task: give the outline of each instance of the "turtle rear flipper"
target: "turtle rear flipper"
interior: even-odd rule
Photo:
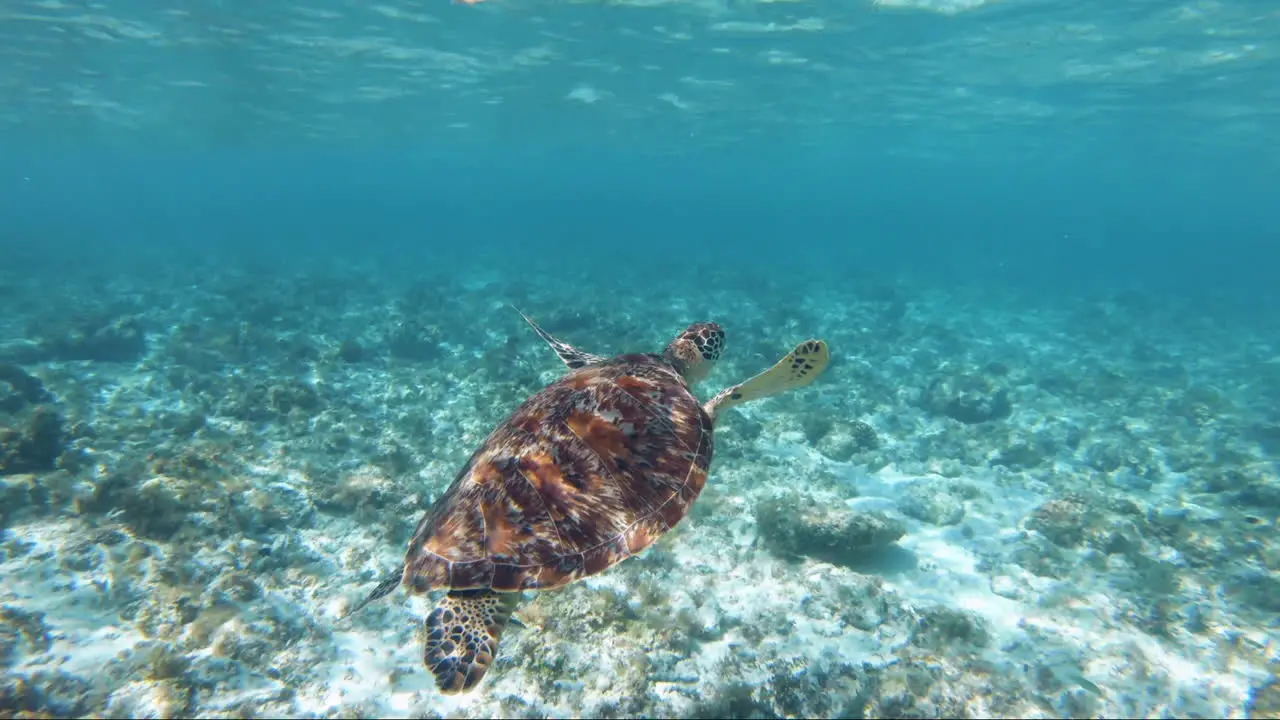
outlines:
[[[441,599],[427,619],[424,662],[435,677],[438,689],[445,694],[469,693],[480,682],[496,658],[500,636],[519,600],[518,593],[498,593],[488,590],[451,591]]]
[[[567,366],[572,369],[578,369],[591,364],[602,362],[605,358],[584,352],[562,341],[543,330],[540,326],[521,310],[512,306],[544,341],[548,343]]]
[[[744,382],[721,391],[706,406],[706,412],[714,419],[718,411],[754,400],[779,394],[806,386],[824,372],[830,361],[829,349],[824,340],[808,340],[800,344],[768,370]]]

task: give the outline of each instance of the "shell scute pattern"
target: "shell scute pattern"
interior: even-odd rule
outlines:
[[[601,571],[644,549],[683,519],[703,488],[713,452],[712,422],[680,376],[649,355],[629,355],[573,372],[527,400],[474,454],[436,507],[418,526],[410,545],[405,577],[411,591],[490,588],[501,591],[552,588]]]

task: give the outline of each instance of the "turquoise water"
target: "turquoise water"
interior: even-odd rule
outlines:
[[[1280,15],[1258,2],[612,2],[157,3],[13,1],[0,8],[0,711],[119,716],[1073,716],[1275,717],[1280,710],[1275,619],[1280,611],[1280,359],[1277,291],[1280,164]],[[658,352],[692,321],[724,325],[726,351],[697,398],[757,374],[809,337],[828,341],[834,362],[812,386],[728,410],[717,423],[711,478],[686,518],[644,553],[563,589],[525,594],[485,679],[473,693],[441,695],[423,661],[419,628],[437,598],[400,591],[348,618],[344,614],[402,561],[413,529],[493,429],[527,397],[570,372],[509,306],[588,353]]]

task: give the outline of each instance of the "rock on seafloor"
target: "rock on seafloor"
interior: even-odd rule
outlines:
[[[877,512],[861,512],[839,504],[825,503],[810,495],[799,493],[786,493],[777,497],[764,498],[757,502],[755,512],[757,525],[762,536],[773,547],[789,555],[823,554],[853,560],[864,559],[878,550],[897,541],[907,532],[904,524]]]

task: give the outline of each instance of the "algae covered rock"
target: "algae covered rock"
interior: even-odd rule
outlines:
[[[1051,500],[1038,507],[1027,520],[1027,527],[1040,533],[1057,546],[1066,548],[1075,547],[1082,542],[1086,527],[1096,521],[1097,514],[1082,496],[1072,494]]]
[[[6,527],[12,517],[27,510],[41,502],[44,489],[39,484],[35,475],[27,474],[6,474],[0,473],[0,528]]]
[[[146,337],[137,318],[129,317],[108,318],[100,317],[85,317],[49,330],[39,341],[41,355],[49,359],[64,361],[130,362],[139,360],[147,351]]]
[[[36,654],[46,652],[52,647],[53,641],[50,631],[44,619],[45,613],[37,611],[27,611],[15,605],[0,605],[0,667],[7,667],[15,655],[20,651]]]
[[[1042,464],[1052,457],[1055,451],[1055,441],[1048,433],[1039,432],[1023,437],[1011,438],[1007,444],[1002,448],[989,463],[994,466],[1004,466],[1013,469],[1027,469],[1036,467]]]
[[[1280,718],[1280,678],[1273,674],[1267,678],[1257,681],[1250,690],[1248,705],[1246,709],[1247,717],[1256,718]]]
[[[1009,396],[1009,390],[989,374],[961,373],[935,379],[922,394],[922,405],[931,414],[948,417],[963,423],[973,424],[1006,418],[1012,413],[1012,406]]]
[[[1025,521],[1026,528],[1037,532],[1057,547],[1069,549],[1084,546],[1105,554],[1133,555],[1141,549],[1145,522],[1139,509],[1126,499],[1080,493],[1068,493],[1047,501],[1035,509]],[[1178,527],[1185,527],[1186,523],[1176,518],[1171,522]],[[1153,515],[1153,519],[1159,519],[1159,515]]]
[[[900,509],[904,514],[921,521],[940,526],[955,525],[965,517],[964,497],[960,489],[945,481],[938,480],[919,480],[907,485],[898,503]]]
[[[315,415],[322,408],[322,402],[315,388],[303,381],[290,379],[277,382],[271,385],[267,391],[267,402],[269,407],[279,415],[287,415],[296,411],[306,416]]]
[[[991,634],[986,620],[974,612],[940,605],[918,609],[918,622],[912,630],[911,645],[935,651],[959,650],[973,652],[989,646],[991,639]]]
[[[33,411],[19,427],[0,425],[0,475],[15,473],[43,472],[55,469],[57,460],[64,450],[65,434],[62,416],[53,408],[48,406],[40,406]]]
[[[861,453],[876,449],[880,446],[880,440],[874,428],[866,422],[856,421],[850,423],[836,423],[814,443],[818,450],[829,459],[839,462],[846,462]]]
[[[831,555],[843,561],[857,560],[894,543],[907,532],[902,522],[879,513],[853,510],[842,504],[822,503],[810,496],[798,493],[789,493],[783,496],[764,499],[757,504],[755,511],[760,537],[773,549],[787,555]]]
[[[215,413],[252,423],[264,423],[288,419],[307,420],[319,414],[325,407],[325,402],[316,387],[306,381],[295,378],[282,378],[260,375],[260,376],[235,378],[216,405]]]
[[[352,472],[340,472],[334,469],[316,469],[310,475],[312,480],[311,489],[315,506],[323,511],[334,514],[351,514],[364,521],[374,520],[382,516],[386,510],[405,499],[394,482],[383,471],[371,466],[364,466]]]
[[[1099,472],[1110,473],[1119,470],[1127,469],[1142,476],[1153,476],[1159,474],[1158,464],[1155,453],[1147,443],[1124,432],[1118,432],[1097,441],[1086,448],[1084,458],[1088,465]]]
[[[352,364],[361,362],[366,359],[367,355],[366,350],[358,341],[349,338],[342,341],[336,353],[336,357],[344,363]]]
[[[112,692],[107,702],[105,716],[111,718],[178,717],[189,714],[194,701],[193,690],[175,679],[158,680],[130,681]]]
[[[441,346],[442,332],[439,326],[425,323],[414,318],[400,318],[391,322],[386,332],[386,344],[393,358],[409,361],[421,362],[439,359],[444,351]]]
[[[16,364],[0,361],[0,412],[15,413],[30,405],[47,402],[52,399],[41,381],[28,373]]]

